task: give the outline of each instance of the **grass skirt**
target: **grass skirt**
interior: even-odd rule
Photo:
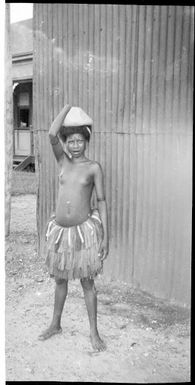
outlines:
[[[102,261],[98,255],[99,247],[101,243],[103,234],[103,229],[98,210],[93,210],[92,213],[87,220],[80,225],[68,227],[63,227],[58,224],[53,216],[48,223],[46,236],[47,242],[47,248],[46,263],[50,276],[69,280],[77,278],[93,278],[98,274],[102,272]]]

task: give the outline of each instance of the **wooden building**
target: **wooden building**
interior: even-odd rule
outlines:
[[[184,305],[190,305],[192,186],[192,133],[194,18],[193,7],[185,6],[86,4],[51,4],[34,4],[34,22],[33,123],[35,134],[36,164],[38,180],[37,221],[39,237],[39,252],[44,255],[45,245],[45,225],[50,215],[55,209],[58,185],[58,169],[48,141],[48,130],[51,123],[66,102],[82,107],[94,120],[93,134],[89,149],[89,156],[101,163],[105,174],[106,195],[108,204],[110,239],[110,255],[105,264],[105,275],[111,279],[123,280],[156,296]]]
[[[18,169],[25,167],[29,164],[34,162],[34,143],[33,139],[32,116],[33,107],[32,104],[32,94],[33,72],[33,19],[29,19],[11,24],[11,37],[12,59],[12,69],[13,91],[13,120],[14,126],[13,149],[13,160],[14,166]]]

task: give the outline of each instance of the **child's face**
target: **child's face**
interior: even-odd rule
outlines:
[[[67,138],[66,142],[66,146],[68,151],[72,156],[73,157],[79,157],[84,154],[86,147],[86,141],[83,135],[78,133],[74,133],[76,134],[69,135]]]

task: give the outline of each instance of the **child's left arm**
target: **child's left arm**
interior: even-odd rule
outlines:
[[[101,259],[103,260],[107,257],[109,250],[109,245],[108,224],[108,220],[107,207],[104,190],[104,178],[102,169],[99,163],[95,163],[94,181],[97,199],[98,207],[99,212],[103,227],[104,236],[103,237],[102,243],[101,243],[99,252],[101,255]]]

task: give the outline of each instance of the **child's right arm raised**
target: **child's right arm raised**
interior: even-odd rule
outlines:
[[[69,104],[66,104],[57,116],[53,122],[49,130],[49,137],[55,157],[56,157],[57,161],[59,161],[62,156],[64,153],[64,152],[63,148],[59,140],[58,135],[60,129],[65,118],[71,107]]]

